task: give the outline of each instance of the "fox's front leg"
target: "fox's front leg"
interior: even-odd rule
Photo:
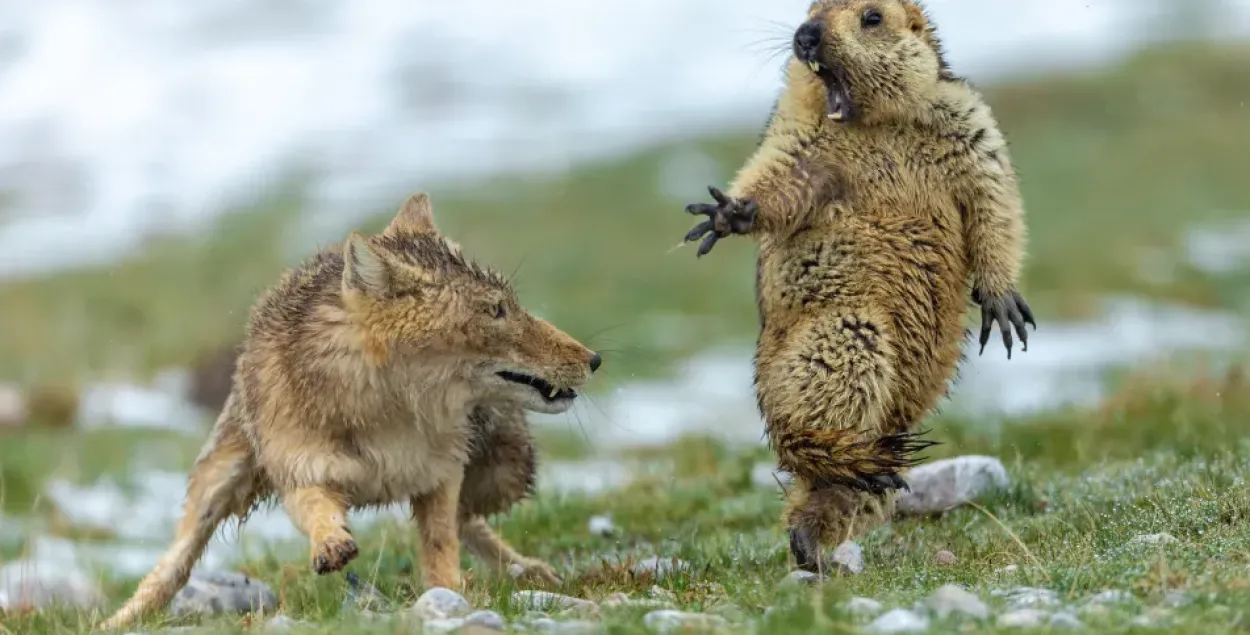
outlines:
[[[465,473],[461,468],[434,490],[412,500],[413,515],[418,525],[421,541],[421,557],[422,583],[426,588],[440,586],[457,590],[461,584],[460,551],[458,512],[460,492]]]
[[[325,488],[315,486],[294,489],[283,493],[282,500],[291,520],[310,539],[312,567],[316,573],[323,574],[339,571],[358,555],[358,547],[346,525],[347,505],[346,498]]]

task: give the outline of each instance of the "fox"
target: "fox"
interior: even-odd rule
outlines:
[[[358,555],[358,546],[346,521],[351,510],[406,502],[419,529],[422,585],[460,588],[460,543],[490,567],[543,583],[561,582],[550,564],[520,554],[495,533],[485,518],[505,511],[534,492],[537,456],[525,412],[559,414],[569,410],[602,361],[601,356],[562,330],[525,310],[508,278],[473,261],[436,227],[429,194],[419,191],[408,198],[380,234],[351,231],[343,243],[327,246],[285,272],[253,304],[226,401],[189,473],[184,508],[171,545],[121,608],[99,626],[114,631],[166,605],[188,580],[191,571],[218,526],[232,518],[242,524],[259,505],[278,503],[311,545],[311,568],[319,576],[341,570]]]

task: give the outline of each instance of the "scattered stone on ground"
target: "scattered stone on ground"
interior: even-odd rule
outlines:
[[[1068,612],[1060,612],[1051,616],[1049,622],[1051,628],[1065,630],[1078,630],[1083,628],[1084,626],[1076,616]]]
[[[612,608],[619,607],[646,608],[651,609],[671,608],[674,606],[672,602],[664,599],[650,598],[632,598],[624,593],[618,592],[610,595],[599,603],[603,606]]]
[[[920,515],[939,513],[975,500],[992,491],[1009,487],[1010,481],[1004,466],[998,459],[986,456],[969,455],[934,461],[911,469],[904,477],[911,489],[902,492],[897,501],[897,508],[900,513]]]
[[[502,632],[505,628],[505,622],[501,615],[493,611],[487,610],[480,610],[469,614],[464,619],[465,625],[474,625]]]
[[[816,584],[822,582],[824,578],[816,573],[800,569],[797,569],[787,574],[783,580],[783,583]]]
[[[998,570],[997,572],[1007,574],[1014,574],[1019,570],[1019,566],[1015,564],[1009,564]]]
[[[1054,591],[1042,588],[1026,587],[1016,587],[1008,590],[996,590],[991,592],[991,596],[1000,596],[1005,598],[1009,606],[1013,609],[1017,609],[1054,606],[1059,603],[1058,594]]]
[[[616,528],[610,515],[597,515],[591,517],[588,522],[588,528],[590,533],[595,536],[606,537],[610,537],[616,534]]]
[[[650,612],[645,615],[643,621],[644,625],[660,633],[697,631],[701,629],[708,630],[728,627],[728,622],[723,617],[701,613],[687,612],[676,610],[665,609]]]
[[[648,594],[651,598],[671,602],[675,602],[677,598],[675,593],[658,585],[654,585],[648,590]]]
[[[1048,612],[1044,610],[1031,608],[1025,608],[1016,610],[1000,615],[996,621],[997,626],[1001,628],[1034,628],[1043,624],[1049,616]]]
[[[461,594],[444,587],[432,587],[423,593],[414,604],[410,610],[412,616],[424,621],[466,616],[473,610],[467,601]]]
[[[830,556],[831,569],[835,567],[831,565],[838,565],[844,573],[857,574],[861,573],[864,568],[864,561],[861,547],[856,543],[852,541],[846,541],[838,545]]]
[[[648,573],[658,578],[662,578],[673,573],[686,570],[690,567],[685,561],[671,557],[667,557],[653,556],[639,561],[634,564],[633,571],[635,575],[641,575]]]
[[[1178,542],[1175,537],[1167,533],[1158,533],[1154,534],[1145,534],[1134,536],[1129,543],[1131,545],[1149,545],[1172,544]]]
[[[941,565],[954,565],[958,560],[953,552],[946,550],[936,552],[935,557],[935,563]]]
[[[354,572],[349,572],[345,575],[348,585],[348,590],[343,605],[343,610],[357,610],[390,611],[393,607],[392,603],[375,587],[367,581],[360,580]]]
[[[533,620],[530,624],[531,629],[537,632],[559,635],[587,635],[601,632],[603,628],[598,622],[584,620],[559,621],[543,617]]]
[[[926,599],[925,603],[939,619],[944,619],[950,616],[965,616],[983,619],[989,617],[989,607],[975,595],[960,586],[952,584],[947,584],[937,589]]]
[[[1089,602],[1096,604],[1110,604],[1128,602],[1133,600],[1132,594],[1126,591],[1120,590],[1106,590],[1096,594],[1090,598]]]
[[[193,570],[187,584],[176,594],[171,603],[170,610],[174,615],[201,614],[209,615],[263,611],[269,613],[276,611],[278,600],[271,588],[264,583],[237,572]]]
[[[423,635],[445,635],[456,632],[459,632],[464,625],[465,620],[462,618],[434,618],[421,621],[421,627]]]
[[[878,615],[884,608],[882,604],[874,599],[863,597],[853,597],[846,603],[845,608],[847,612],[857,616],[870,617]]]
[[[863,629],[868,633],[895,633],[922,632],[928,628],[929,622],[925,616],[907,609],[895,608],[879,616]]]
[[[6,382],[0,382],[0,429],[20,427],[26,425],[27,415],[27,409],[22,391],[17,385]]]
[[[44,560],[39,553],[33,553],[29,559],[10,562],[0,568],[0,610],[15,611],[30,609],[40,609],[55,605],[61,605],[83,609],[94,607],[104,603],[103,593],[93,579],[71,562]]]
[[[532,610],[547,611],[554,609],[575,609],[578,613],[591,614],[598,614],[598,605],[592,601],[551,592],[536,590],[519,590],[512,593],[512,602]]]

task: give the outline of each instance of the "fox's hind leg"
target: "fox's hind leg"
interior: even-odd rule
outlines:
[[[347,526],[347,498],[321,487],[314,486],[293,489],[282,494],[282,501],[289,516],[298,529],[308,537],[311,545],[311,560],[314,571],[319,574],[324,574],[339,571],[358,555],[358,548]]]
[[[477,558],[498,571],[517,566],[521,568],[521,577],[550,584],[558,584],[561,580],[552,567],[543,561],[522,555],[505,542],[487,523],[486,517],[506,512],[515,504],[533,493],[536,473],[536,453],[523,410],[513,407],[483,407],[475,409],[471,420],[477,432],[475,437],[460,496],[461,536],[466,546]]]

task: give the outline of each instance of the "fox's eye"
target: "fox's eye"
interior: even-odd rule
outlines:
[[[880,25],[883,19],[882,15],[877,9],[866,9],[861,16],[861,23],[863,27],[874,27]]]
[[[505,306],[501,303],[497,303],[499,304],[492,305],[488,311],[493,318],[498,319],[502,319],[506,317],[507,312]]]

